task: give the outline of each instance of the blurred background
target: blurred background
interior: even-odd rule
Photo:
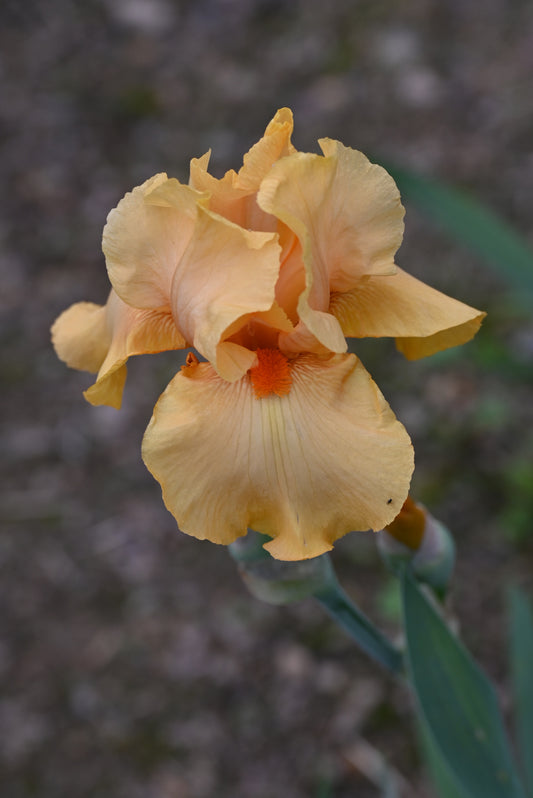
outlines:
[[[91,377],[66,369],[51,349],[48,327],[62,310],[78,299],[104,303],[108,290],[100,237],[107,213],[128,190],[160,170],[187,182],[189,160],[211,148],[214,174],[239,165],[278,107],[289,105],[295,113],[295,147],[316,152],[318,136],[333,136],[373,157],[462,186],[512,223],[530,241],[533,174],[533,5],[513,0],[415,0],[149,0],[3,0],[0,9],[0,172],[4,193],[0,221],[1,450],[0,785],[5,798],[112,796],[116,798],[370,798],[378,794],[370,779],[374,752],[380,749],[409,785],[406,796],[433,797],[414,740],[409,695],[384,675],[309,601],[279,609],[249,597],[225,549],[180,534],[140,456],[140,442],[155,401],[179,365],[179,353],[133,359],[122,411],[92,407],[81,396]],[[458,245],[407,203],[406,236],[397,261],[404,269],[490,314],[475,342],[424,362],[406,363],[389,341],[358,342],[355,349],[413,438],[418,461],[412,493],[451,528],[459,549],[453,601],[465,641],[496,683],[503,707],[509,709],[504,588],[512,580],[530,589],[533,560],[533,324],[531,310],[477,257]],[[378,559],[371,533],[346,536],[335,549],[334,561],[346,589],[383,628],[398,629],[397,589]]]

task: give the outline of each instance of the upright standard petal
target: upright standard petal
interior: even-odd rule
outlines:
[[[243,165],[237,175],[235,183],[237,187],[254,193],[259,189],[261,182],[276,161],[285,156],[297,152],[291,142],[291,137],[293,130],[293,118],[292,111],[288,108],[281,108],[268,124],[263,137],[247,152],[243,159]]]
[[[380,529],[395,518],[407,496],[413,465],[413,451],[407,432],[397,420],[374,382],[354,355],[338,355],[325,359],[303,354],[291,362],[291,384],[284,396],[272,394],[256,399],[250,374],[231,384],[221,379],[209,363],[193,364],[176,376],[158,402],[143,441],[143,458],[149,470],[162,485],[164,502],[185,533],[227,545],[251,527],[274,538],[266,547],[277,559],[294,560],[311,558],[331,549],[333,541],[352,530]]]
[[[155,309],[168,305],[171,286],[177,264],[192,237],[197,216],[198,207],[207,203],[208,196],[182,184],[175,179],[168,179],[166,174],[159,174],[127,194],[110,213],[103,233],[102,246],[111,283],[116,292],[125,302],[134,307]]]
[[[238,173],[233,170],[227,171],[223,178],[217,179],[207,172],[210,152],[198,159],[192,159],[190,166],[190,185],[199,191],[210,192],[209,208],[227,219],[248,229],[267,232],[276,230],[276,219],[258,207],[255,196],[263,179],[277,160],[296,151],[291,142],[293,127],[292,112],[287,108],[281,108],[267,126],[263,136],[248,152],[244,157],[242,166]]]
[[[123,389],[127,373],[126,362],[130,356],[184,348],[186,343],[176,327],[170,309],[148,310],[139,310],[126,305],[112,290],[105,307],[85,302],[78,303],[70,307],[57,319],[52,328],[52,340],[58,356],[72,367],[98,374],[97,380],[84,394],[87,400],[94,405],[106,404],[117,408],[121,406]]]
[[[326,348],[339,352],[345,351],[344,337],[340,327],[328,312],[330,291],[347,291],[354,287],[364,274],[390,274],[395,272],[394,255],[402,240],[404,212],[398,190],[393,180],[382,167],[370,163],[362,153],[350,149],[335,141],[324,139],[319,142],[325,156],[297,153],[277,162],[263,181],[258,196],[258,204],[264,210],[276,216],[295,232],[301,242],[307,286],[299,298],[298,313],[305,328]],[[282,347],[296,351],[309,347],[308,339],[299,340],[303,331],[297,328],[294,334],[282,338]]]
[[[271,310],[275,300],[275,289],[280,267],[278,238],[276,234],[248,231],[205,209],[199,208],[197,222],[189,245],[178,264],[173,280],[171,296],[172,308],[177,325],[184,335],[204,357],[214,364],[221,376],[231,381],[237,379],[251,367],[255,354],[244,348],[239,357],[232,342],[226,344],[225,338],[236,332],[237,322],[248,323],[251,315]],[[232,351],[228,358],[224,356],[229,347]]]
[[[356,288],[346,293],[334,293],[331,298],[330,310],[340,322],[344,334],[351,337],[395,337],[398,349],[410,360],[421,358],[450,347],[462,344],[471,339],[478,331],[485,314],[432,288],[399,268],[396,274],[384,276],[371,276],[360,281]]]

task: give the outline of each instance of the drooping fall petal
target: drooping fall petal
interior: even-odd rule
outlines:
[[[158,402],[143,441],[143,457],[148,468],[161,484],[165,503],[184,533],[226,545],[245,533],[249,527],[275,538],[266,547],[275,558],[287,560],[309,559],[331,549],[333,541],[352,530],[380,529],[397,515],[407,494],[413,466],[413,450],[407,433],[395,417],[374,382],[354,355],[335,355],[327,359],[303,354],[291,363],[292,384],[286,396],[269,395],[256,398],[249,374],[232,384],[221,379],[209,363],[193,364],[176,376]]]
[[[474,336],[480,326],[485,314],[436,290],[400,269],[393,275],[369,277],[360,281],[356,288],[349,292],[332,294],[330,310],[340,322],[344,335],[356,337],[395,337],[398,349],[409,359],[417,359],[456,345],[463,344]]]
[[[260,207],[277,217],[296,233],[302,246],[306,286],[298,301],[298,312],[301,323],[291,335],[282,337],[280,343],[285,350],[300,351],[311,348],[309,336],[302,336],[301,325],[325,347],[336,352],[345,351],[345,340],[341,328],[328,312],[330,291],[350,291],[364,275],[395,273],[394,255],[403,237],[403,211],[398,190],[393,180],[382,167],[370,163],[364,155],[335,141],[324,139],[319,142],[325,156],[303,153],[296,153],[277,162],[262,183],[257,200]],[[278,295],[278,300],[283,307],[283,298]]]
[[[84,394],[88,401],[95,405],[107,404],[120,409],[127,371],[126,362],[130,356],[183,348],[187,344],[176,328],[170,309],[150,310],[139,310],[126,305],[112,290],[105,306],[82,302],[69,307],[56,321],[52,329],[52,340],[58,356],[72,367],[98,374],[97,380]]]

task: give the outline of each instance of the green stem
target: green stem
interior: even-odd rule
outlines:
[[[315,598],[335,621],[348,633],[371,658],[396,675],[403,675],[404,671],[403,657],[401,651],[392,644],[357,607],[343,590],[337,580],[328,581],[328,585],[314,594]]]
[[[290,562],[276,560],[262,547],[267,537],[251,531],[246,537],[238,540],[229,547],[231,554],[238,564],[241,575],[250,592],[259,599],[275,604],[286,604],[309,597],[314,597],[328,613],[359,645],[369,656],[396,675],[402,675],[404,670],[402,653],[374,625],[349,598],[340,586],[328,554],[302,561]]]

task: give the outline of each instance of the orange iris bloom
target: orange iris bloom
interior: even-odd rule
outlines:
[[[398,268],[393,259],[402,239],[404,211],[396,185],[387,172],[360,153],[328,138],[319,142],[323,155],[297,152],[291,143],[292,113],[281,108],[237,172],[229,170],[220,181],[208,173],[209,154],[192,161],[188,186],[160,173],[126,195],[110,213],[103,233],[103,248],[112,289],[105,307],[85,302],[74,304],[57,319],[52,330],[56,352],[69,366],[98,373],[95,383],[84,393],[89,402],[120,407],[129,356],[193,346],[203,361],[192,354],[158,401],[143,441],[143,461],[162,486],[164,502],[185,533],[227,545],[246,532],[248,527],[273,537],[266,547],[278,560],[297,560],[317,556],[332,548],[333,541],[352,530],[379,530],[395,518],[407,495],[413,467],[413,451],[409,437],[358,358],[347,352],[346,337],[395,337],[398,348],[411,360],[468,341],[478,330],[484,314],[440,293]]]

